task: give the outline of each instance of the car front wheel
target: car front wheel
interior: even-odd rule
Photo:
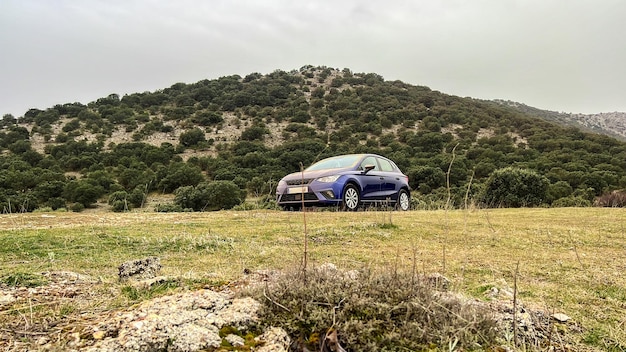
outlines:
[[[409,210],[410,206],[410,198],[409,193],[405,190],[403,189],[398,192],[396,207],[396,208],[400,210],[405,211]]]
[[[349,185],[344,189],[343,200],[343,206],[344,210],[353,211],[357,210],[360,202],[360,195],[358,189],[353,185]]]

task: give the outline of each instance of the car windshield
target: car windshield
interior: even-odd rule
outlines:
[[[304,171],[310,171],[330,169],[341,168],[347,168],[353,166],[355,166],[362,156],[360,155],[347,155],[345,156],[334,157],[322,160],[310,166]]]

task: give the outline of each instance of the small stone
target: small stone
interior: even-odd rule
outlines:
[[[97,331],[92,334],[94,340],[100,340],[104,338],[106,334],[104,331]]]
[[[333,263],[324,263],[318,267],[318,270],[323,273],[328,274],[336,273],[338,269],[337,268]]]
[[[16,299],[13,295],[9,294],[5,294],[7,295],[0,295],[0,305],[11,303],[15,301]]]
[[[256,337],[255,340],[259,342],[264,342],[263,346],[254,351],[261,352],[278,352],[287,351],[291,343],[291,339],[289,337],[287,333],[284,329],[280,328],[273,327],[264,332],[261,336]]]
[[[148,289],[155,285],[161,284],[167,281],[169,277],[163,276],[157,276],[157,277],[146,279],[131,283],[131,287],[132,286],[138,289]]]
[[[132,277],[147,279],[156,277],[161,268],[160,259],[157,257],[147,257],[147,258],[129,261],[121,264],[118,268],[119,273],[118,274],[120,281],[124,281]]]
[[[225,340],[229,342],[233,347],[240,347],[245,345],[245,341],[242,337],[232,334],[230,334],[225,337]]]
[[[556,313],[551,316],[551,317],[557,321],[562,323],[566,322],[571,319],[570,317],[562,313]]]
[[[486,296],[493,299],[497,298],[499,293],[499,289],[496,287],[491,287],[490,289],[485,292],[485,296]]]

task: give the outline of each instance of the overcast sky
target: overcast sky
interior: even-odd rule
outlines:
[[[626,112],[626,1],[616,0],[308,0],[0,0],[0,115],[10,113],[19,118],[30,108],[46,109],[56,104],[80,102],[85,104],[113,93],[122,95],[166,88],[177,82],[191,83],[233,74],[244,76],[252,72],[269,73],[277,69],[289,71],[309,64],[379,74],[388,80],[398,80],[454,95],[488,99],[508,99],[539,108],[573,113]]]

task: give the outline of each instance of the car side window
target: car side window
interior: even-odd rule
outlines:
[[[389,172],[393,172],[394,170],[393,166],[392,165],[388,160],[380,158],[378,158],[378,162],[380,163],[382,171]]]
[[[378,163],[376,162],[376,158],[372,157],[366,157],[361,163],[359,169],[361,170],[365,170],[365,166],[368,165],[373,165],[375,166],[373,170],[380,170],[379,166],[378,168]]]

